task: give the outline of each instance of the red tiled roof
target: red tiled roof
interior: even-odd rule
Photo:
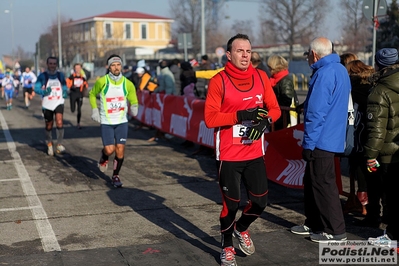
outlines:
[[[109,18],[128,19],[166,19],[170,20],[170,18],[158,16],[153,15],[139,12],[131,11],[115,11],[107,13],[98,15],[97,15],[82,19],[76,20],[78,21],[91,19],[96,18]]]

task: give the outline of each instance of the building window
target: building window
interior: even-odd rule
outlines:
[[[93,24],[92,24],[90,29],[91,33],[91,40],[95,40],[96,39],[95,28]]]
[[[84,26],[84,40],[86,41],[90,39],[89,23],[85,23]]]
[[[110,23],[105,23],[104,36],[105,39],[111,39],[112,37],[112,24]]]
[[[163,24],[158,23],[157,25],[156,23],[156,30],[157,28],[156,34],[156,38],[158,39],[162,39],[162,40],[166,39],[165,34],[165,25]]]
[[[131,23],[126,23],[124,26],[124,39],[130,39],[128,40],[132,39],[132,30]]]
[[[73,40],[76,41],[80,41],[80,35],[81,37],[80,31],[75,31],[73,34]]]
[[[148,34],[147,31],[148,25],[146,24],[141,24],[140,28],[141,32],[141,34],[140,35],[142,40],[146,40],[148,38]]]

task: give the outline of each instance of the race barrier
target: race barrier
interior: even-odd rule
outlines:
[[[204,121],[204,100],[193,97],[189,97],[169,95],[158,93],[150,93],[147,91],[138,91],[139,111],[135,119],[148,126],[152,126],[164,132],[200,145],[214,148],[214,129],[207,128]],[[303,188],[303,178],[306,164],[302,157],[303,124],[299,123],[295,126],[265,134],[265,158],[267,174],[269,179],[274,182],[287,187],[301,189]],[[342,192],[342,188],[339,159],[336,159],[336,164],[337,182],[340,192]]]
[[[213,130],[206,127],[204,120],[204,100],[193,97],[188,97],[169,95],[158,93],[149,93],[146,91],[138,92],[139,106],[139,111],[135,119],[149,126],[152,126],[164,132],[193,142],[205,146],[213,148]]]

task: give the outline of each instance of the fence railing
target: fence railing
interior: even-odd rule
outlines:
[[[307,75],[302,73],[298,73],[294,74],[295,73],[290,73],[290,77],[292,78],[294,85],[294,89],[298,91],[308,91],[308,83],[310,79],[310,75]]]
[[[299,110],[296,108],[281,106],[280,107],[281,111],[281,115],[280,119],[282,119],[283,123],[283,128],[287,128],[291,122],[291,121],[288,120],[289,115],[286,115],[293,111],[294,112],[297,114],[297,119],[296,124],[300,124],[301,122],[301,116],[302,110]],[[272,132],[275,131],[274,124],[271,125],[271,130]]]

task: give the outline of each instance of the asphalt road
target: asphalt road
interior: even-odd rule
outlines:
[[[64,125],[66,154],[49,157],[46,153],[46,146],[44,142],[44,122],[41,114],[40,99],[36,96],[29,110],[24,109],[22,97],[14,99],[14,109],[6,111],[4,101],[0,105],[0,265],[87,265],[219,265],[219,223],[218,219],[221,206],[214,159],[203,151],[193,156],[198,146],[188,148],[182,147],[183,140],[176,138],[154,142],[146,141],[156,133],[153,129],[137,127],[138,123],[133,120],[129,126],[129,134],[124,163],[120,174],[124,187],[120,189],[113,188],[110,183],[111,168],[105,174],[98,171],[97,164],[102,146],[99,125],[90,119],[91,109],[86,97],[83,108],[82,129],[76,128],[76,114],[71,113],[68,99],[65,106]],[[248,257],[237,251],[237,265],[318,265],[318,245],[305,237],[293,235],[287,230],[293,225],[304,222],[302,190],[291,189],[270,183],[269,205],[259,219],[249,228],[257,250],[254,255]],[[345,215],[349,239],[366,239],[370,236],[379,236],[382,230],[356,227],[351,224],[357,216]],[[348,178],[343,176],[345,189],[348,190]],[[245,197],[241,200],[244,207]]]

